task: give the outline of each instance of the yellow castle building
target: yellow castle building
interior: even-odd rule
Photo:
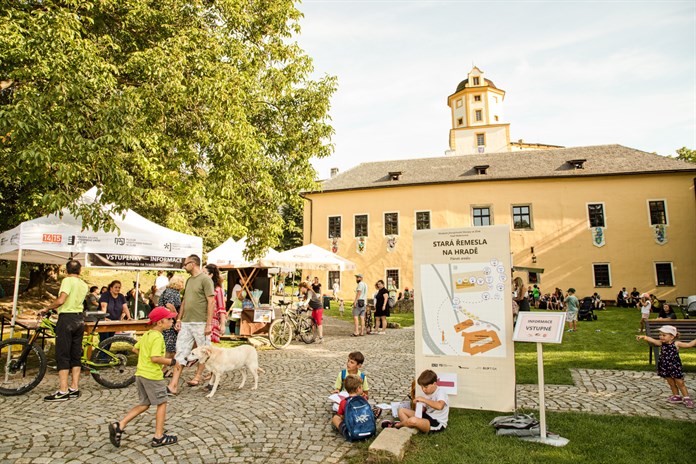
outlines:
[[[503,93],[476,67],[447,99],[451,110],[450,151],[444,157],[363,163],[322,183],[322,191],[305,193],[304,239],[355,262],[370,289],[378,279],[392,279],[401,291],[413,287],[413,230],[509,224],[514,271],[529,284],[537,283],[544,294],[574,286],[580,298],[598,292],[603,299],[614,299],[622,287],[656,294],[658,298],[672,301],[679,296],[696,294],[696,165],[618,145],[565,148],[542,144],[510,143],[509,124],[503,121]],[[353,299],[355,284],[353,272],[321,272],[316,274],[328,289],[338,278],[343,299]]]

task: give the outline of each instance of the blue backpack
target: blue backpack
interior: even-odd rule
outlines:
[[[376,434],[376,423],[374,415],[368,401],[361,396],[354,396],[346,399],[344,415],[344,420],[349,441],[363,440],[371,437]]]

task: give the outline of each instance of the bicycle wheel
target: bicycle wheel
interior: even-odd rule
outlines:
[[[25,393],[36,387],[42,380],[46,372],[47,364],[45,354],[41,348],[35,345],[30,345],[26,339],[13,338],[0,342],[0,394],[7,396],[13,396]]]
[[[311,316],[309,317],[304,317],[300,318],[299,323],[299,332],[300,338],[304,343],[309,344],[313,343],[315,341],[318,329],[317,324]]]
[[[283,318],[277,319],[272,322],[269,328],[269,340],[272,346],[278,349],[286,348],[292,341],[292,328],[288,322]]]
[[[135,382],[135,373],[138,361],[138,355],[132,351],[137,341],[133,338],[125,335],[116,335],[102,341],[98,346],[93,349],[90,361],[86,366],[96,382],[108,388],[123,388]]]

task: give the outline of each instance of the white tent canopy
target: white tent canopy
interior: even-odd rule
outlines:
[[[76,259],[83,264],[125,268],[145,268],[149,269],[179,267],[171,264],[193,254],[202,255],[202,239],[171,230],[150,221],[129,209],[124,215],[111,214],[117,228],[112,232],[84,230],[81,219],[74,216],[65,208],[60,214],[53,214],[24,222],[13,229],[0,234],[0,259],[51,264],[63,264],[69,259]],[[109,255],[112,263],[90,263],[87,259],[87,254]],[[96,186],[84,194],[77,202],[94,203],[96,195]],[[126,256],[135,256],[135,259],[123,261]]]
[[[314,244],[309,244],[303,246],[282,252],[273,257],[264,257],[259,260],[260,264],[269,267],[276,267],[309,270],[316,270],[339,271],[354,270],[356,267],[354,263]]]
[[[185,258],[193,253],[202,256],[202,239],[171,230],[150,221],[130,210],[122,215],[111,213],[117,229],[111,232],[84,230],[81,219],[74,216],[66,208],[57,213],[24,222],[16,227],[0,234],[0,259],[17,261],[14,290],[13,313],[11,333],[13,332],[17,311],[18,287],[22,261],[51,264],[64,264],[70,259],[75,259],[88,266],[113,267],[128,269],[150,269],[181,268]],[[97,188],[93,187],[79,199],[77,203],[95,203]]]
[[[272,258],[278,255],[278,252],[270,247],[265,256],[258,260],[249,261],[244,257],[243,253],[246,247],[246,236],[237,241],[230,238],[218,247],[210,251],[207,255],[207,263],[216,265],[222,268],[237,268],[260,267],[269,267],[260,264],[261,259]]]

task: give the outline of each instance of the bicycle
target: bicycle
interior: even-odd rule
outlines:
[[[36,343],[40,337],[55,337],[56,322],[49,318],[55,311],[50,311],[41,317],[38,328],[27,338],[11,338],[0,342],[0,395],[9,396],[21,395],[30,391],[42,381],[48,367],[46,352]],[[135,382],[135,370],[137,366],[137,355],[133,351],[137,340],[127,335],[115,335],[100,342],[95,342],[96,329],[100,321],[106,319],[106,313],[98,312],[86,313],[85,321],[96,322],[91,331],[83,337],[82,344],[83,351],[81,361],[83,367],[88,370],[96,382],[105,387],[114,389],[127,387]]]
[[[269,342],[277,349],[281,349],[287,347],[295,337],[299,337],[304,343],[309,344],[314,343],[318,328],[313,318],[304,312],[310,311],[306,308],[293,309],[290,303],[280,302],[280,305],[284,307],[281,317],[273,321],[269,328]]]

